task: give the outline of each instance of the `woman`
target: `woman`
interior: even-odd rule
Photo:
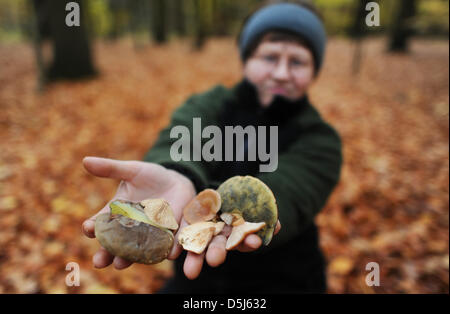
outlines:
[[[229,252],[225,251],[226,234],[215,237],[204,254],[183,253],[179,244],[175,245],[169,257],[175,260],[175,277],[160,291],[166,293],[207,293],[326,292],[325,263],[320,248],[314,217],[320,211],[338,181],[342,162],[340,138],[333,128],[324,121],[308,100],[307,93],[318,74],[322,64],[326,41],[324,28],[318,16],[307,7],[289,3],[281,3],[263,7],[247,19],[239,37],[239,47],[243,65],[243,80],[230,89],[219,85],[204,93],[191,96],[186,103],[174,112],[170,125],[161,132],[158,140],[146,155],[143,162],[113,160],[90,157],[84,159],[85,168],[94,175],[122,180],[115,197],[136,200],[152,197],[164,198],[169,201],[182,228],[186,223],[181,219],[183,207],[199,192],[206,188],[216,188],[228,178],[237,175],[251,175],[257,177],[269,186],[276,197],[279,211],[279,221],[274,238],[269,246],[261,248],[261,238],[250,234],[237,249]],[[267,161],[258,156],[255,160],[225,161],[225,148],[222,153],[223,158],[210,161],[173,160],[170,147],[179,139],[169,136],[174,126],[184,126],[193,131],[194,118],[200,118],[203,126],[217,125],[225,135],[225,126],[254,126],[259,136],[264,135],[258,126],[277,126],[277,133],[271,132],[266,139],[268,148],[275,140],[277,144],[277,163],[274,171],[262,172],[259,166]],[[95,266],[101,268],[113,263],[117,269],[128,267],[130,263],[101,249],[93,258]],[[83,224],[83,231],[90,237],[94,236],[94,216]],[[247,158],[250,148],[257,150],[257,144],[247,138],[239,149],[244,151]],[[224,137],[222,147],[227,148]],[[107,205],[100,212],[108,211]],[[192,149],[202,150],[197,146]]]

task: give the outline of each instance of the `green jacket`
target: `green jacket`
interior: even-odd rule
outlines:
[[[264,251],[282,246],[301,234],[313,221],[316,214],[321,210],[339,179],[342,160],[341,141],[336,131],[322,119],[318,112],[307,101],[299,114],[295,115],[289,122],[295,131],[295,138],[284,151],[280,152],[278,158],[278,168],[274,172],[258,173],[257,177],[270,187],[274,194],[278,205],[279,217],[282,227],[280,232],[273,239],[269,246]],[[224,180],[214,175],[216,169],[219,165],[220,161],[207,162],[203,161],[173,161],[170,156],[170,147],[178,138],[170,138],[170,131],[172,127],[179,125],[188,127],[192,135],[193,117],[200,117],[202,127],[220,124],[220,114],[228,99],[235,96],[239,83],[229,89],[219,85],[203,93],[193,95],[182,105],[173,114],[170,124],[162,130],[157,141],[144,157],[144,161],[157,163],[169,168],[177,170],[191,178],[198,192],[206,188],[216,188]],[[203,138],[202,144],[208,140]]]

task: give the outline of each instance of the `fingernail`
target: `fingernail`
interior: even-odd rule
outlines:
[[[90,220],[83,222],[83,230],[86,235],[91,236],[92,236],[92,230],[93,224],[92,226],[92,221],[88,221]]]
[[[98,260],[98,253],[94,254],[94,255],[92,259],[93,265],[95,268],[99,268],[97,265],[96,260]]]
[[[83,232],[86,234],[87,232],[86,226],[86,222],[87,221],[83,222],[82,227]]]

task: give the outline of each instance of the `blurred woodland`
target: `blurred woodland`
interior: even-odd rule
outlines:
[[[243,77],[235,39],[245,17],[262,3],[256,0],[96,0],[74,1],[81,5],[81,26],[75,29],[64,26],[66,0],[0,0],[0,293],[153,293],[173,274],[170,261],[152,266],[134,265],[122,272],[110,267],[100,270],[93,268],[91,258],[100,245],[82,234],[81,223],[100,209],[114,195],[118,182],[93,177],[84,170],[81,163],[84,156],[98,156],[124,160],[140,160],[157,138],[159,132],[169,121],[172,112],[193,93],[202,92],[217,84],[232,86]],[[444,0],[375,1],[380,5],[380,27],[367,27],[364,22],[366,0],[312,0],[323,17],[329,37],[326,57],[322,72],[310,93],[311,102],[339,132],[344,142],[344,164],[341,181],[317,219],[321,235],[321,245],[328,261],[328,293],[449,293],[449,2]],[[81,286],[66,287],[66,265],[75,261],[81,266]],[[366,285],[366,265],[369,261],[380,264],[380,287]]]

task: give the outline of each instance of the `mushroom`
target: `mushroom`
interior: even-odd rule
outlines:
[[[231,213],[222,213],[220,216],[220,217],[227,225],[231,225],[233,223],[234,217]]]
[[[107,213],[97,216],[95,223],[95,234],[97,239],[104,248],[113,255],[121,257],[131,262],[146,264],[152,264],[159,263],[167,257],[174,243],[174,237],[171,231],[153,222],[147,217],[141,204],[127,201],[117,200],[110,203],[111,213]]]
[[[243,217],[238,213],[234,213],[232,214],[233,218],[232,226],[238,226],[244,223],[245,221]]]
[[[189,225],[185,226],[180,232],[178,236],[178,242],[182,245],[185,250],[200,254],[203,252],[209,243],[216,231],[215,223],[209,222],[199,222]]]
[[[169,204],[166,200],[162,199],[147,199],[140,202],[140,204],[144,207],[144,211],[149,220],[161,227],[169,229],[174,230],[178,229],[178,224],[175,218],[172,210]]]
[[[238,246],[245,238],[248,234],[254,233],[262,229],[266,224],[265,222],[253,223],[249,222],[245,222],[243,223],[238,225],[232,228],[231,234],[230,235],[227,240],[226,244],[226,248],[227,250],[231,250]]]
[[[221,219],[228,225],[236,226],[241,224],[245,222],[245,221],[240,213],[222,213],[220,216]]]
[[[271,241],[278,219],[278,211],[275,197],[269,187],[260,180],[251,176],[234,176],[222,183],[217,190],[220,195],[222,202],[220,211],[222,212],[221,218],[228,224],[234,224],[234,228],[239,227],[242,222],[239,218],[235,220],[238,214],[242,217],[245,222],[251,222],[256,223],[261,222],[265,222],[265,226],[258,231],[257,235],[261,237],[264,245],[268,245]],[[223,214],[231,214],[233,218],[230,223],[230,217]]]
[[[201,192],[193,199],[186,206],[183,211],[184,218],[189,224],[193,224],[197,222],[206,221],[212,220],[215,217],[221,206],[221,199],[220,194],[216,191],[212,189],[206,189]]]
[[[225,225],[226,224],[222,221],[220,221],[215,223],[215,227],[214,236],[220,234],[218,233],[222,232],[223,229]]]

